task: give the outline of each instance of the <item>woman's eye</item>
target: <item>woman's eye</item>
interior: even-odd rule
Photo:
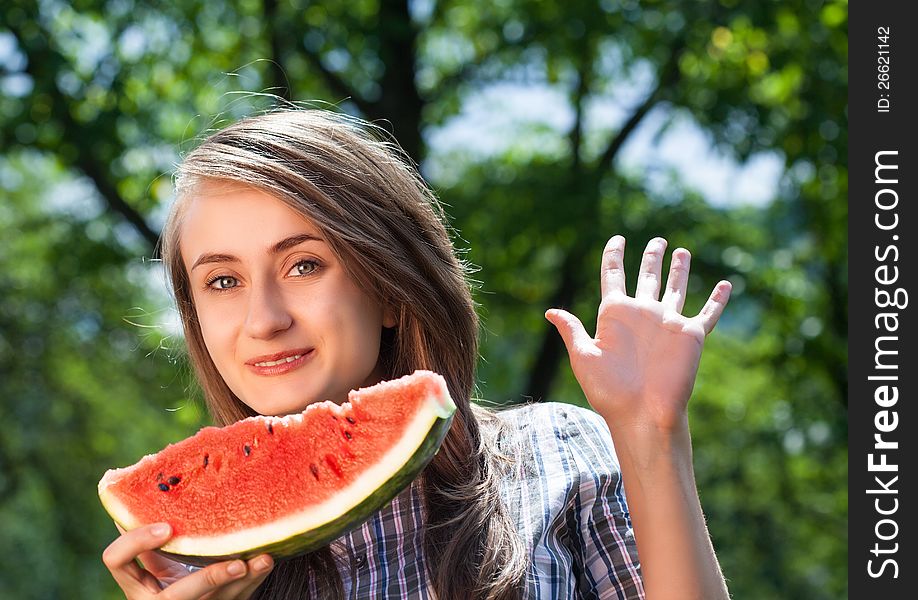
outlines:
[[[318,263],[313,260],[302,260],[295,264],[288,273],[288,275],[296,277],[309,275],[318,269]]]
[[[227,276],[220,276],[212,279],[207,283],[208,287],[221,290],[231,289],[237,286],[238,282],[235,277]]]

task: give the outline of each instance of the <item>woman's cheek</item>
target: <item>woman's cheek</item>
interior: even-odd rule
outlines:
[[[235,321],[236,316],[232,312],[224,310],[219,310],[211,306],[199,312],[199,321],[203,338],[213,360],[218,363],[224,354],[232,349],[234,345],[232,341],[234,336],[234,332],[238,330],[238,325]]]

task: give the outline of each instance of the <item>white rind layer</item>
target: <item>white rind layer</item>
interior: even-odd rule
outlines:
[[[162,547],[163,551],[180,555],[214,556],[233,554],[289,538],[298,533],[317,528],[344,515],[395,475],[415,454],[438,418],[447,418],[454,412],[455,406],[444,386],[436,396],[428,398],[413,420],[407,427],[399,442],[363,473],[358,480],[325,501],[306,510],[267,524],[218,536],[205,537],[177,536]],[[99,484],[99,494],[103,504],[114,520],[127,530],[136,528],[139,524],[124,504],[106,489],[114,471],[109,471]]]

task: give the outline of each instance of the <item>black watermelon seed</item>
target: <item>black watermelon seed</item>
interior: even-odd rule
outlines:
[[[206,467],[207,467],[209,462],[209,455],[207,454],[204,455],[203,466]]]
[[[356,421],[351,417],[349,416],[345,419],[352,425],[356,423]]]
[[[157,481],[162,481],[163,477],[163,473],[161,471],[157,476]]]
[[[352,435],[349,431],[345,431],[344,434],[347,439],[350,440],[352,439]]]
[[[313,475],[317,480],[318,478],[318,474],[319,472],[317,467],[314,463],[310,465],[310,470]]]
[[[164,492],[169,491],[169,489],[170,489],[168,485],[164,483],[157,484],[159,489]]]
[[[173,486],[178,484],[180,482],[180,478],[176,476],[173,476],[168,479],[168,484]]]
[[[248,456],[251,454],[251,448],[249,445],[245,445],[244,448],[244,453],[247,457]]]
[[[273,427],[272,423],[269,422],[267,426],[268,432],[273,435]]]

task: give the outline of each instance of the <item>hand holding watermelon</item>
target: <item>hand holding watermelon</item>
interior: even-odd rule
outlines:
[[[615,429],[653,427],[659,431],[670,432],[686,423],[686,407],[692,391],[705,337],[713,329],[729,298],[731,287],[728,281],[719,281],[701,312],[692,318],[682,315],[689,273],[690,255],[684,248],[674,251],[665,293],[660,301],[662,263],[667,241],[656,237],[648,243],[642,260],[635,297],[627,296],[623,263],[625,238],[615,235],[607,244],[603,253],[601,276],[602,295],[595,337],[589,337],[578,317],[557,308],[547,311],[546,316],[558,329],[568,349],[573,371],[589,402]]]
[[[247,561],[236,560],[216,563],[194,573],[182,564],[154,552],[171,538],[172,532],[168,524],[158,523],[127,531],[118,526],[121,536],[112,542],[103,554],[103,561],[129,600],[137,600],[157,596],[164,590],[168,590],[168,597],[173,600],[206,598],[210,600],[247,600],[271,572],[273,562],[269,555],[258,556]],[[144,567],[137,565],[138,558]]]

